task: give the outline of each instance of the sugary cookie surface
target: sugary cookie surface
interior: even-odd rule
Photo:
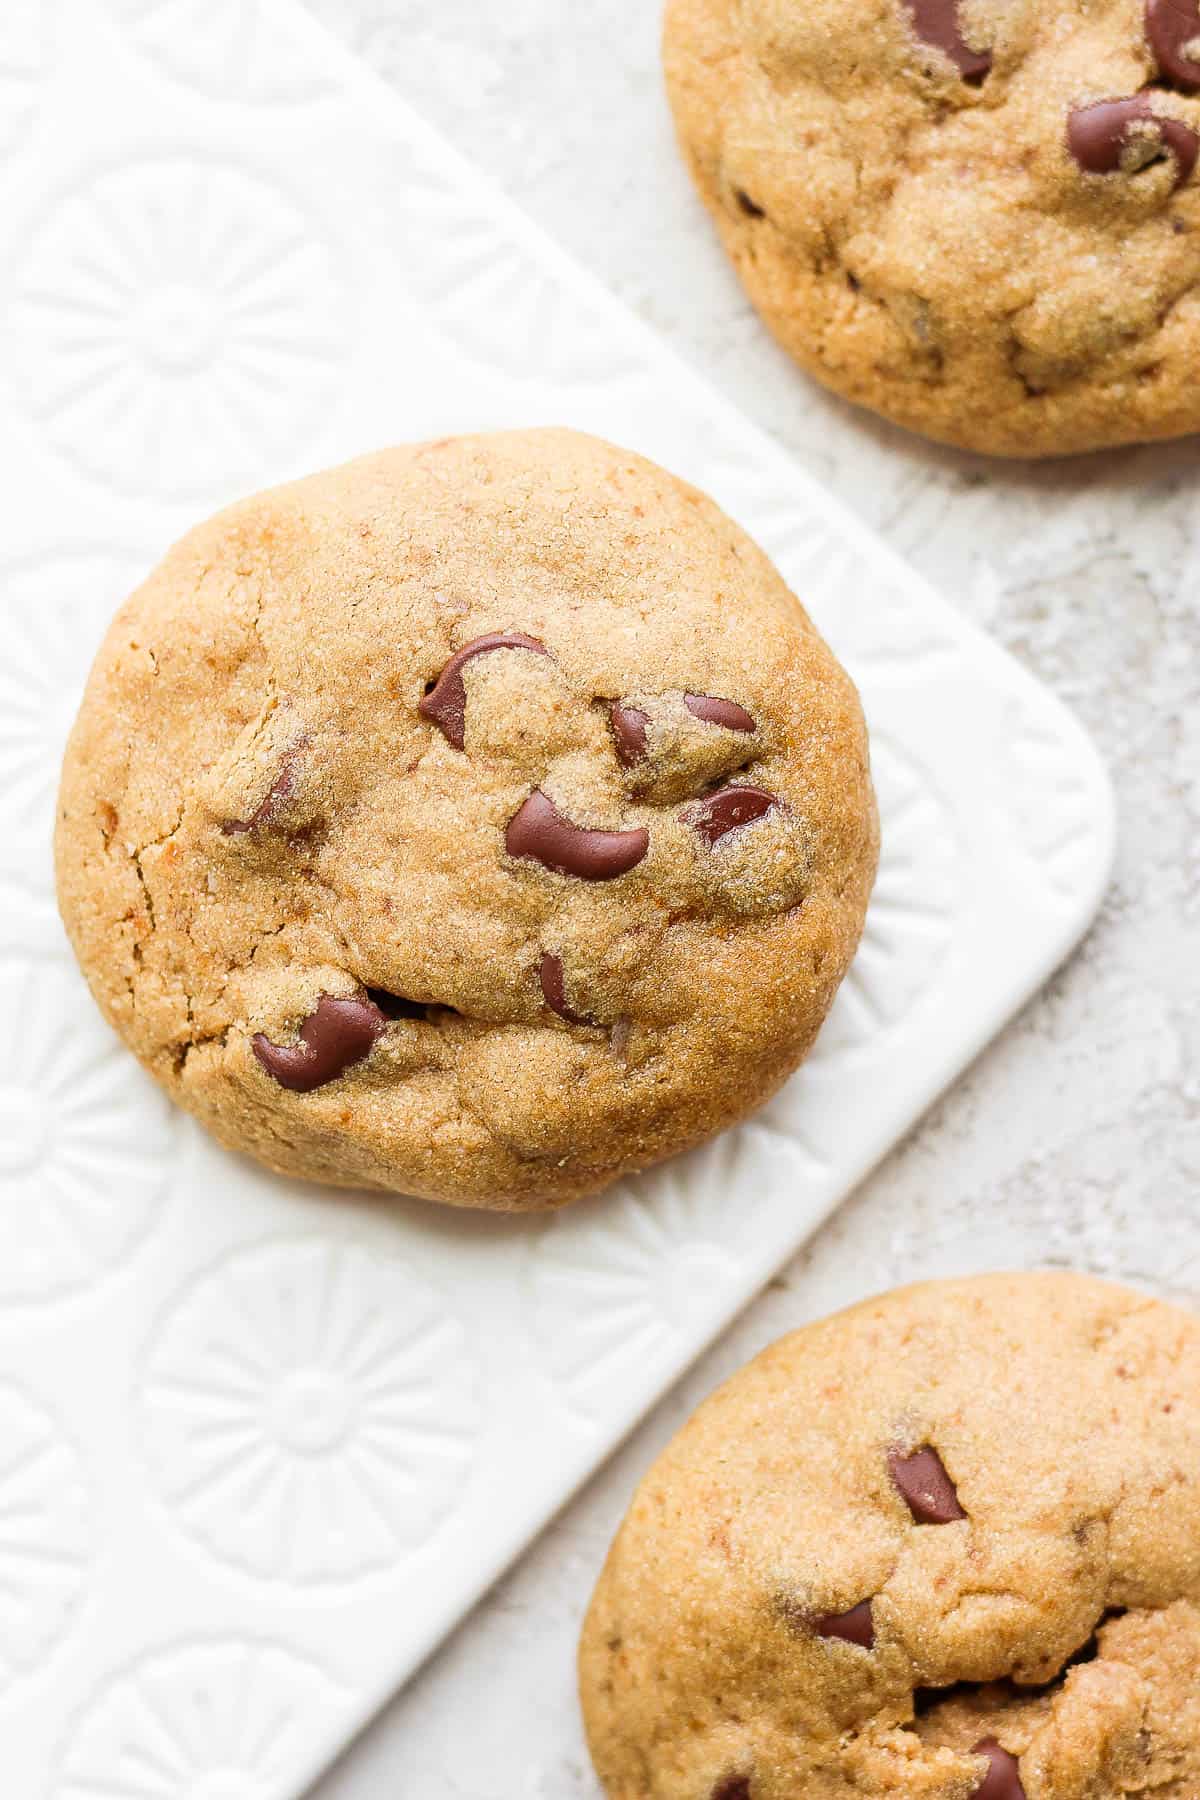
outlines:
[[[224,1141],[290,1174],[510,1209],[559,1203],[713,1134],[764,1100],[806,1053],[857,944],[875,865],[876,825],[862,717],[853,688],[765,557],[708,499],[645,461],[589,438],[549,431],[447,441],[384,453],[239,504],[190,534],[116,617],[94,669],[65,762],[57,835],[60,904],[81,964],[105,1013],[155,1075]]]
[[[581,1647],[581,1692],[594,1760],[612,1800],[1118,1800],[1127,1795],[1196,1800],[1200,1779],[1200,1322],[1176,1309],[1085,1276],[1020,1274],[923,1285],[889,1294],[781,1339],[704,1404],[646,1477],[615,1542],[591,1605]]]
[[[1200,0],[745,0],[670,0],[665,34],[668,80],[680,136],[697,183],[752,299],[785,346],[808,371],[842,394],[919,432],[966,447],[1007,455],[1052,455],[1200,430],[1200,171]]]

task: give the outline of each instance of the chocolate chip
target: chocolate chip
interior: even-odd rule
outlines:
[[[296,1092],[308,1092],[337,1078],[347,1069],[367,1056],[387,1024],[379,1008],[364,996],[343,998],[324,995],[300,1027],[298,1045],[278,1046],[260,1032],[252,1038],[252,1049],[264,1071],[283,1087]]]
[[[589,1025],[595,1023],[585,1015],[574,1012],[566,1003],[564,970],[561,958],[549,952],[544,952],[540,960],[539,969],[539,980],[543,996],[549,1009],[569,1023],[580,1025]]]
[[[754,201],[750,195],[743,190],[737,189],[735,193],[735,198],[740,209],[746,216],[752,219],[761,219],[766,216],[765,210]]]
[[[258,808],[245,820],[227,820],[222,822],[221,830],[224,835],[244,835],[271,825],[288,800],[292,797],[298,784],[304,751],[311,741],[305,736],[289,749],[282,758],[278,775]]]
[[[869,1651],[874,1648],[875,1638],[872,1601],[866,1600],[842,1614],[821,1616],[813,1620],[813,1628],[822,1638],[835,1638]]]
[[[462,671],[466,663],[478,655],[501,649],[521,649],[545,656],[549,653],[541,642],[518,631],[485,634],[473,640],[455,653],[443,668],[433,688],[419,703],[419,713],[439,726],[449,742],[457,749],[464,749],[466,694]]]
[[[1134,173],[1170,153],[1176,164],[1175,185],[1179,186],[1192,174],[1200,147],[1200,137],[1181,121],[1154,113],[1147,93],[1126,98],[1101,101],[1072,111],[1068,118],[1067,137],[1068,148],[1081,169],[1090,174]]]
[[[974,1745],[971,1754],[988,1758],[990,1767],[982,1782],[974,1791],[973,1800],[1026,1800],[1025,1791],[1020,1779],[1018,1760],[1000,1746],[994,1738],[987,1738]]]
[[[1200,45],[1200,0],[1145,0],[1145,28],[1147,40],[1160,69],[1173,83],[1187,91],[1200,89],[1200,55],[1192,54]]]
[[[691,827],[711,848],[729,833],[756,822],[780,804],[776,796],[748,785],[735,785],[723,788],[686,808],[680,815],[683,822]]]
[[[757,724],[752,715],[735,702],[718,697],[688,693],[684,697],[686,707],[698,720],[736,732],[754,734],[757,730]]]
[[[888,1454],[888,1469],[899,1492],[906,1502],[915,1521],[924,1524],[944,1524],[964,1519],[966,1515],[959,1504],[955,1488],[936,1450],[927,1445],[909,1454],[894,1450]]]
[[[567,819],[541,790],[535,790],[508,824],[505,841],[510,856],[535,860],[554,872],[594,881],[607,881],[625,874],[643,860],[649,847],[649,832],[643,828],[620,831],[584,828]]]
[[[615,701],[610,710],[610,719],[614,735],[618,760],[627,768],[644,759],[647,753],[646,730],[650,716],[639,709],[625,705],[620,701]]]
[[[733,1776],[721,1782],[712,1792],[710,1800],[752,1800],[752,1791],[749,1778],[742,1776]]]
[[[980,83],[992,68],[992,55],[988,50],[976,50],[966,43],[961,33],[957,0],[904,0],[917,36],[925,42],[941,50],[955,65],[964,79],[971,83]]]

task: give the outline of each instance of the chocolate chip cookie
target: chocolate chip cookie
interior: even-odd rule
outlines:
[[[790,354],[829,388],[912,429],[959,446],[1005,455],[1056,455],[1200,430],[1200,173],[1200,0],[805,0],[669,0],[666,31],[667,78],[682,143],[699,188],[752,299]]]
[[[565,1201],[699,1141],[741,1118],[780,1084],[809,1048],[858,941],[875,865],[877,833],[863,722],[854,689],[764,554],[703,495],[636,456],[572,433],[549,431],[445,441],[386,452],[244,502],[190,533],[117,616],[93,671],[64,765],[56,840],[60,904],[77,954],[104,1013],[156,1077],[224,1142],[292,1175],[476,1206],[525,1209]]]
[[[1200,1778],[1200,1321],[1172,1307],[1086,1276],[1029,1273],[930,1283],[894,1292],[791,1334],[764,1352],[704,1404],[647,1475],[614,1544],[591,1605],[581,1644],[582,1695],[593,1758],[612,1800],[1117,1800],[1131,1794],[1196,1800]]]

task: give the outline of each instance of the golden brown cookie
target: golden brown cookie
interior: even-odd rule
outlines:
[[[727,0],[669,0],[665,40],[668,82],[682,144],[699,188],[756,307],[801,366],[843,396],[938,440],[1002,455],[1056,455],[1200,430],[1200,170],[1200,0]]]
[[[704,1404],[646,1476],[613,1546],[590,1608],[581,1645],[582,1697],[593,1757],[611,1800],[1100,1800],[1197,1800],[1200,1780],[1200,1320],[1090,1276],[1018,1274],[924,1284],[891,1293],[789,1335],[764,1352]]]
[[[808,1050],[856,946],[875,868],[876,825],[863,722],[854,689],[766,558],[707,498],[644,460],[584,436],[551,431],[452,440],[386,452],[241,503],[189,534],[117,616],[98,657],[66,757],[56,837],[60,906],[79,959],[104,1012],[155,1076],[223,1141],[291,1174],[477,1206],[523,1209],[562,1202],[704,1139],[743,1116],[778,1086]]]

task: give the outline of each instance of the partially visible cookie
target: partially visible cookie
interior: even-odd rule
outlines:
[[[1195,1800],[1200,1776],[1200,1321],[1172,1307],[1086,1276],[1042,1273],[931,1283],[894,1292],[791,1334],[764,1352],[705,1403],[645,1477],[610,1553],[585,1622],[580,1659],[582,1701],[595,1765],[611,1800],[1091,1800]]]
[[[742,1117],[781,1083],[810,1046],[857,944],[876,863],[877,829],[862,715],[852,686],[766,557],[707,498],[644,460],[590,438],[548,431],[459,439],[386,452],[244,502],[190,533],[118,615],[97,659],[65,762],[56,835],[60,904],[81,964],[106,1015],[157,1078],[225,1142],[293,1175],[500,1209],[557,1204],[702,1140]]]
[[[938,440],[1000,455],[1056,455],[1200,430],[1200,172],[1200,0],[775,0],[669,0],[665,41],[668,82],[682,144],[700,191],[756,307],[801,366],[845,397]]]

